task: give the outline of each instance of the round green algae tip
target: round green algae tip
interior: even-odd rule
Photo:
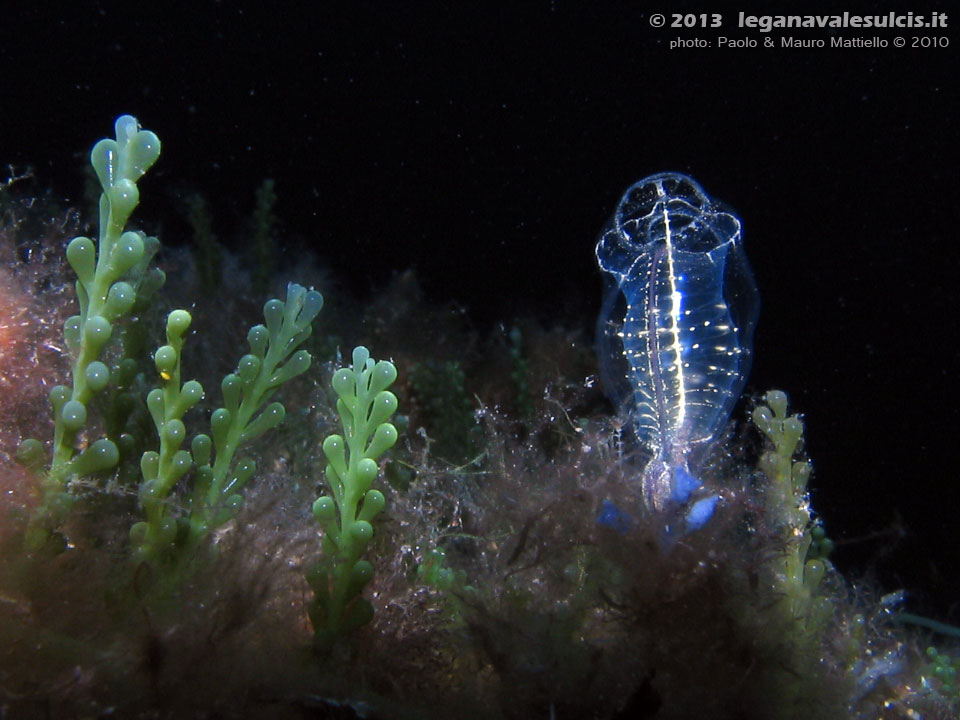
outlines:
[[[789,438],[791,442],[797,442],[802,435],[803,431],[803,426],[801,421],[797,417],[793,416],[784,420],[783,425],[783,429],[785,437]]]
[[[168,317],[166,330],[169,337],[181,337],[187,330],[191,324],[192,318],[188,311],[180,309],[171,312]]]
[[[70,389],[63,385],[56,385],[51,390],[49,396],[51,404],[56,408],[60,406],[70,398]]]
[[[70,317],[65,321],[63,330],[65,339],[68,346],[71,350],[78,350],[81,342],[80,320],[82,320],[78,314]]]
[[[336,510],[334,500],[327,495],[316,500],[313,504],[312,511],[317,520],[324,522],[334,519]]]
[[[130,231],[122,234],[113,249],[110,259],[110,264],[115,271],[121,274],[133,267],[144,255],[144,241],[138,233]],[[134,207],[138,200],[133,200]],[[132,185],[134,192],[136,192],[136,187]]]
[[[16,460],[22,464],[32,469],[37,470],[43,465],[46,459],[46,453],[43,445],[39,440],[32,438],[28,438],[21,443],[16,452]]]
[[[264,315],[268,328],[279,327],[283,319],[284,303],[278,299],[270,299],[265,304],[263,310]]]
[[[161,145],[159,138],[152,132],[148,130],[140,130],[135,132],[130,136],[125,149],[126,151],[127,171],[132,179],[137,179],[149,169],[160,155]]]
[[[180,420],[176,419],[172,419],[163,424],[163,430],[164,438],[169,442],[178,444],[182,442],[186,435],[186,429],[184,423]]]
[[[114,284],[110,289],[107,300],[107,310],[115,316],[126,316],[131,310],[136,300],[136,293],[133,287],[127,282],[120,281]]]
[[[105,388],[109,381],[110,374],[109,370],[105,364],[99,361],[94,361],[88,365],[85,371],[85,378],[88,385],[93,392],[99,392]]]
[[[105,318],[99,315],[88,318],[85,323],[83,329],[85,341],[90,344],[96,347],[100,347],[109,340],[112,333],[112,324]]]
[[[390,423],[383,423],[377,427],[373,440],[368,448],[368,454],[372,457],[377,457],[395,444],[398,438],[398,433],[395,427]]]
[[[119,455],[116,445],[110,440],[103,438],[96,441],[73,460],[70,465],[71,469],[79,475],[87,475],[112,468],[118,463]]]
[[[377,390],[385,389],[395,381],[397,377],[397,371],[395,366],[391,363],[387,361],[381,361],[376,364],[373,372],[372,387]]]
[[[365,509],[369,507],[376,510],[378,512],[385,506],[386,502],[385,496],[378,490],[371,490],[364,495],[364,507]]]
[[[253,353],[261,358],[265,355],[269,338],[269,333],[266,327],[262,325],[255,325],[249,332],[247,338]]]
[[[373,537],[373,530],[372,526],[369,522],[362,520],[357,520],[350,528],[350,536],[359,542],[366,543]]]
[[[395,395],[389,391],[381,391],[377,395],[374,401],[372,410],[370,414],[370,422],[380,424],[387,420],[398,408],[398,401]]]
[[[347,397],[355,395],[355,376],[353,371],[347,368],[342,368],[335,373],[331,380],[331,384],[336,393],[341,397]]]
[[[145,542],[148,530],[148,524],[145,522],[137,522],[130,528],[129,536],[131,544],[135,547],[139,547]]]
[[[369,521],[378,514],[385,507],[386,501],[384,495],[377,490],[371,490],[364,495],[364,497],[362,509],[358,518]]]
[[[345,451],[343,438],[335,434],[327,437],[324,441],[322,447],[324,453],[327,458],[338,457],[344,457]]]
[[[261,363],[260,358],[253,354],[247,354],[242,357],[238,363],[237,370],[237,374],[244,380],[249,382],[255,379],[260,369]]]
[[[191,406],[204,398],[204,392],[202,386],[198,381],[191,380],[183,384],[181,391],[181,395]]]
[[[786,417],[788,401],[787,395],[783,391],[773,390],[766,394],[765,399],[770,408],[773,410],[777,417],[782,418]]]
[[[154,358],[157,371],[166,379],[171,375],[176,366],[177,360],[177,351],[170,345],[160,346],[156,352]]]
[[[319,292],[312,290],[306,294],[303,303],[303,307],[298,317],[299,324],[306,324],[313,320],[323,307],[323,297]]]
[[[232,419],[232,415],[228,409],[224,408],[219,408],[211,414],[211,427],[215,434],[218,432],[225,432],[229,429]]]
[[[119,221],[124,224],[139,202],[139,192],[134,182],[125,178],[120,178],[109,188],[105,190],[111,207],[114,222]]]
[[[66,255],[69,263],[83,283],[88,284],[93,280],[95,272],[96,250],[93,241],[86,237],[76,237],[68,244]]]
[[[364,490],[367,490],[376,478],[379,470],[377,463],[373,459],[367,458],[363,458],[357,463],[355,471],[355,478]]]
[[[352,355],[353,365],[359,370],[364,368],[368,359],[370,359],[370,354],[368,349],[363,346],[357,346],[353,351]]]
[[[262,411],[260,418],[262,418],[261,422],[265,423],[267,427],[272,428],[278,426],[285,418],[285,409],[282,403],[274,402]]]
[[[288,373],[287,377],[293,377],[302,373],[309,369],[312,361],[312,357],[308,351],[304,350],[300,350],[291,357],[283,367],[284,371]]]
[[[159,454],[154,451],[146,451],[141,457],[140,464],[141,474],[148,480],[148,484],[142,484],[142,487],[146,488],[150,481],[156,478],[159,472]]]
[[[759,406],[753,410],[753,420],[755,425],[768,435],[773,432],[773,414],[770,408],[763,406]]]
[[[212,448],[212,442],[210,436],[203,434],[199,434],[193,437],[191,444],[191,450],[194,461],[199,465],[206,465],[210,463]]]
[[[228,488],[238,482],[241,486],[249,480],[256,471],[256,464],[251,458],[244,458],[237,466],[234,473],[234,478],[235,483],[229,483]]]
[[[75,432],[81,429],[85,424],[87,417],[87,412],[84,404],[76,400],[69,400],[63,406],[61,413],[61,421],[63,425],[68,431]]]
[[[189,452],[185,450],[179,450],[174,455],[171,462],[170,471],[173,477],[179,478],[191,469],[192,463],[192,458]]]

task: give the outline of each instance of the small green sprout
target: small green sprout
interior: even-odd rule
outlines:
[[[323,530],[323,558],[306,575],[315,595],[309,609],[317,647],[322,648],[338,637],[369,622],[373,614],[373,606],[360,594],[373,575],[373,564],[360,558],[373,536],[372,521],[386,505],[383,493],[371,487],[379,472],[377,459],[397,442],[397,429],[388,420],[398,408],[397,397],[387,389],[396,379],[398,373],[392,363],[386,361],[374,362],[366,348],[361,346],[353,350],[353,368],[342,368],[333,375],[332,385],[338,396],[337,407],[345,434],[328,436],[322,446],[328,461],[326,476],[331,493],[316,500],[313,505],[313,513]]]
[[[829,548],[822,530],[812,521],[807,488],[811,467],[807,461],[793,459],[802,445],[804,427],[799,415],[788,415],[788,397],[783,391],[770,391],[765,396],[766,405],[758,405],[752,415],[754,423],[768,439],[770,445],[760,458],[759,467],[769,480],[765,492],[766,515],[773,527],[777,528],[783,547],[783,552],[772,558],[768,567],[770,587],[775,588],[782,600],[784,610],[790,617],[814,628],[829,610],[816,602],[817,589],[830,567],[826,558]],[[811,554],[811,547],[816,541],[818,550]]]
[[[126,231],[126,224],[139,202],[138,181],[160,156],[160,141],[154,133],[140,128],[136,118],[123,114],[115,123],[116,139],[101,139],[91,150],[91,161],[103,191],[100,200],[98,241],[85,237],[74,238],[67,246],[66,257],[77,276],[76,289],[80,312],[67,319],[64,326],[64,341],[73,358],[71,386],[57,385],[49,392],[54,421],[54,434],[51,460],[44,482],[43,500],[28,529],[27,546],[37,548],[45,543],[72,503],[67,487],[70,480],[116,467],[119,459],[119,450],[112,440],[101,438],[78,451],[78,438],[87,425],[89,405],[94,395],[103,391],[111,380],[111,371],[100,357],[114,333],[115,325],[129,316],[137,300],[137,292],[147,272],[147,263],[157,243],[138,232]],[[37,468],[43,465],[46,452],[40,440],[28,439],[20,447],[18,456],[28,467]]]
[[[143,477],[139,498],[148,519],[131,527],[131,541],[138,559],[156,562],[178,543],[192,550],[211,532],[236,516],[243,502],[241,491],[256,471],[256,463],[250,458],[234,459],[239,448],[279,425],[285,419],[285,408],[279,401],[267,404],[280,385],[308,370],[313,360],[309,352],[298,347],[312,334],[312,322],[324,305],[321,293],[290,283],[286,301],[271,299],[264,306],[265,325],[254,325],[247,337],[251,352],[240,358],[236,372],[226,375],[221,384],[224,406],[211,413],[211,435],[199,434],[192,439],[190,451],[179,449],[187,436],[182,416],[203,397],[204,390],[196,380],[180,385],[180,358],[184,336],[192,318],[182,309],[170,314],[167,326],[168,344],[156,350],[155,364],[162,385],[149,393],[147,403],[160,437],[160,452],[145,452],[140,465]],[[178,480],[195,465],[193,488],[188,498],[188,515],[178,520],[168,514],[168,498]]]

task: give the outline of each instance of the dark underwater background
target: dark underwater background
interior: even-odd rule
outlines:
[[[33,168],[34,182],[64,201],[80,204],[89,146],[109,133],[115,116],[130,112],[163,140],[162,158],[143,182],[136,225],[158,232],[166,247],[189,245],[182,199],[197,191],[207,196],[220,242],[241,251],[255,189],[265,177],[274,179],[284,242],[276,248],[282,274],[294,281],[300,255],[311,251],[345,292],[369,301],[397,274],[412,268],[429,304],[456,303],[473,326],[484,332],[526,317],[592,333],[603,292],[592,251],[598,233],[627,185],[657,171],[687,172],[740,216],[762,301],[752,373],[734,419],[745,420],[752,396],[783,388],[806,421],[813,507],[838,546],[832,560],[848,578],[868,577],[886,591],[906,589],[908,610],[960,625],[957,497],[960,351],[958,269],[957,37],[951,24],[937,31],[775,30],[770,37],[877,36],[891,41],[887,48],[819,49],[762,48],[764,33],[735,27],[736,12],[723,11],[724,29],[651,28],[652,13],[714,11],[688,4],[542,2],[517,4],[415,3],[76,3],[21,6],[0,24],[0,167]],[[760,48],[715,48],[718,35],[759,40]],[[913,36],[948,38],[949,47],[910,48]],[[670,49],[676,38],[709,40],[714,48]],[[909,9],[916,13],[947,12],[947,3],[927,2]],[[887,12],[869,2],[848,11]],[[907,39],[907,48],[892,47],[896,34]]]

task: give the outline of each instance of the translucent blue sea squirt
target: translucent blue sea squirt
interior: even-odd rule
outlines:
[[[627,189],[596,244],[597,261],[609,284],[597,325],[597,347],[603,385],[620,410],[631,418],[636,437],[650,455],[641,480],[645,506],[653,513],[692,502],[684,515],[687,531],[698,529],[710,518],[718,497],[702,496],[700,479],[692,472],[703,451],[723,428],[743,388],[751,361],[753,333],[759,306],[758,292],[744,251],[739,217],[713,200],[691,177],[676,173],[663,173],[644,178]]]

